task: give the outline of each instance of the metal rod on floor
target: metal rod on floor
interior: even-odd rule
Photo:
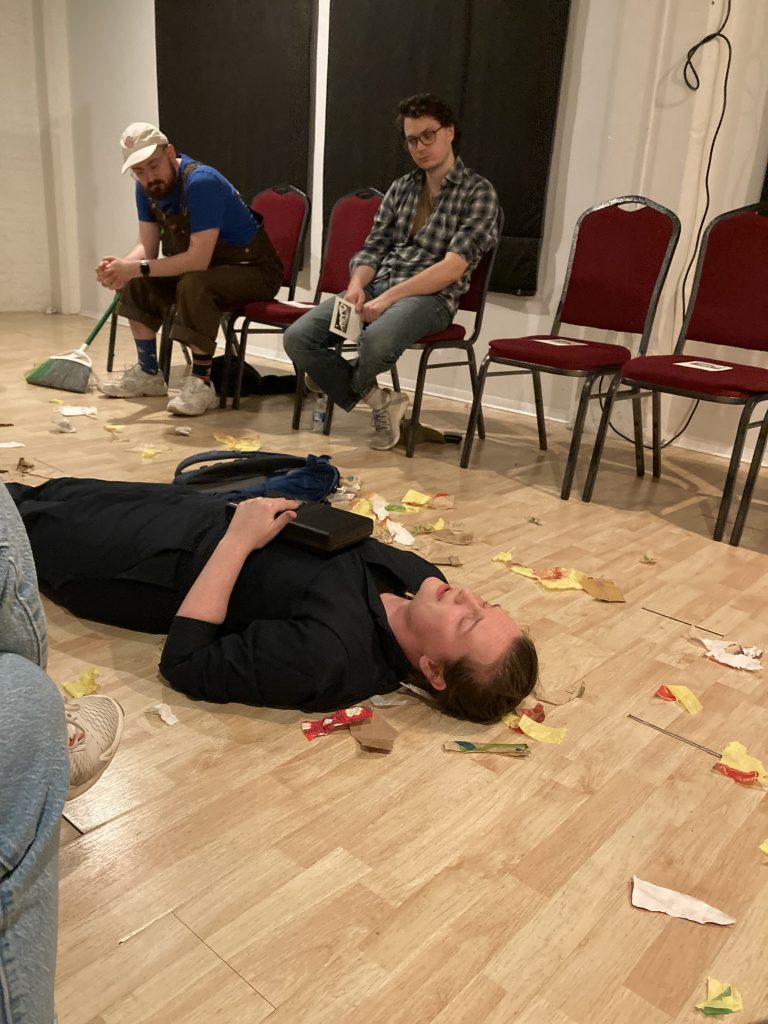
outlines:
[[[653,724],[629,713],[627,717],[635,721],[645,725],[668,736],[672,737],[697,748],[705,752],[718,759],[722,756],[720,753],[675,733]]]

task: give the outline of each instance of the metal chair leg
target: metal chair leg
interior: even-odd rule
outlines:
[[[636,475],[643,478],[645,470],[642,408],[640,395],[638,394],[631,398],[632,405],[633,419],[634,442],[636,466]]]
[[[619,384],[619,374],[615,374],[609,386],[602,415],[598,429],[588,470],[587,476],[582,494],[582,501],[587,502],[591,501],[597,474],[599,467],[615,398],[616,391]]]
[[[758,476],[768,438],[768,413],[766,413],[759,432],[750,466],[729,543],[734,546],[739,546],[753,496],[754,489]]]
[[[237,344],[231,318],[227,318],[225,330],[225,344],[219,400],[219,408],[226,408],[229,386],[232,350],[236,347]]]
[[[467,360],[470,378],[471,388],[473,397],[477,387],[477,371],[475,355],[473,347],[467,348]],[[486,433],[482,407],[481,405],[478,412],[477,427],[477,431],[480,438],[485,439]]]
[[[326,396],[326,407],[325,420],[323,430],[323,434],[327,437],[330,433],[332,424],[333,412],[335,404],[330,396]]]
[[[661,394],[657,391],[652,392],[652,474],[655,479],[659,479],[661,475]]]
[[[532,370],[535,406],[540,450],[545,452],[548,446],[547,441],[546,427],[541,384],[541,376],[539,370]]]
[[[596,376],[586,377],[583,384],[575,418],[566,466],[560,494],[561,500],[568,500],[571,490],[576,467],[591,390]]]
[[[740,418],[725,484],[713,535],[713,539],[718,541],[722,540],[743,450],[749,423],[756,402],[754,399],[747,402],[744,407]]]
[[[422,352],[419,363],[409,425],[406,438],[406,457],[412,459],[415,449],[416,426],[419,422],[426,374],[430,350],[426,347]]]
[[[305,390],[305,376],[304,372],[294,365],[297,380],[294,397],[292,423],[291,424],[293,430],[299,430]]]
[[[401,387],[400,383],[399,376],[396,364],[393,364],[390,371],[392,380],[393,391],[397,392],[401,392]]]
[[[113,313],[110,320],[110,326],[107,357],[106,370],[109,374],[113,369],[116,342],[116,337],[118,322],[118,318],[117,313]]]
[[[460,468],[468,468],[480,408],[489,365],[491,361],[490,356],[486,355],[481,363],[475,392],[472,403],[463,446],[460,459]]]

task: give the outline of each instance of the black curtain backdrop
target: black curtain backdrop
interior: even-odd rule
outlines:
[[[466,164],[489,179],[497,189],[505,215],[505,227],[491,287],[496,291],[526,295],[535,293],[545,198],[567,31],[570,0],[386,0],[331,0],[331,7],[324,175],[324,208],[326,216],[340,195],[364,185],[385,190],[393,179],[413,166],[401,147],[393,123],[399,99],[417,92],[435,92],[454,107],[462,133],[459,150]]]
[[[286,182],[307,191],[312,112],[311,77],[313,62],[313,0],[155,0],[156,48],[160,126],[178,150],[216,168],[237,187],[247,202],[258,190]]]

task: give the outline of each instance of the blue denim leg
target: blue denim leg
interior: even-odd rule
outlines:
[[[16,653],[44,668],[47,663],[47,628],[38,592],[36,571],[26,532],[18,512],[4,484],[0,483],[0,644],[3,651]]]
[[[358,340],[358,358],[352,377],[351,385],[353,392],[360,396],[365,395],[375,383],[378,374],[389,370],[409,346],[423,337],[445,329],[450,325],[452,318],[442,300],[435,295],[405,297],[399,300],[385,311],[377,320],[367,326]]]
[[[14,653],[1,653],[0,658],[0,720],[3,726],[0,747],[0,1024],[52,1024],[54,1017],[53,997],[56,954],[58,850],[60,820],[68,785],[69,769],[64,705],[57,689],[40,667]]]
[[[360,398],[351,391],[352,364],[336,352],[336,346],[341,339],[328,331],[335,298],[329,298],[302,316],[285,331],[283,338],[284,349],[298,369],[308,374],[319,387],[339,405],[346,409],[352,409]]]
[[[299,369],[309,374],[316,383],[338,405],[349,412],[375,383],[377,374],[389,369],[409,345],[426,335],[445,329],[451,322],[451,316],[441,299],[434,295],[409,297],[398,301],[373,323],[367,326],[358,340],[359,360],[350,363],[335,351],[339,336],[330,333],[329,328],[334,299],[328,299],[296,321],[284,334],[284,349]],[[380,287],[366,289],[369,298],[387,287],[385,283]]]

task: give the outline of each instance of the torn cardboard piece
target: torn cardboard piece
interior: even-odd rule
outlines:
[[[645,881],[636,876],[632,876],[632,905],[638,908],[661,913],[702,924],[711,923],[722,925],[733,925],[736,919],[692,896]]]
[[[594,578],[587,575],[582,581],[582,589],[594,599],[604,602],[625,602],[625,598],[617,586],[612,580],[604,578]]]
[[[364,750],[374,750],[384,752],[390,752],[393,748],[394,743],[398,733],[381,714],[377,713],[371,718],[367,718],[359,724],[352,724],[350,732]]]
[[[463,564],[458,556],[454,555],[445,555],[440,554],[433,556],[431,554],[429,559],[435,566],[445,566],[458,567]]]
[[[531,748],[525,743],[478,743],[466,740],[453,740],[443,742],[443,750],[467,753],[490,753],[520,758],[530,756]]]

